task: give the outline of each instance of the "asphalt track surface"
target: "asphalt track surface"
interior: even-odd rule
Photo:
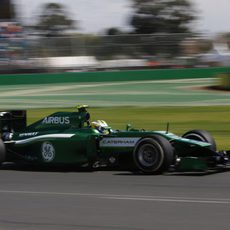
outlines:
[[[211,78],[207,79],[192,79],[170,80],[141,81],[119,82],[89,83],[76,83],[33,85],[12,85],[8,86],[2,85],[0,87],[0,109],[22,109],[35,108],[68,107],[73,107],[77,104],[87,104],[91,106],[172,106],[193,106],[216,105],[230,105],[230,93],[212,90],[206,90],[202,87],[217,85],[216,78]]]
[[[0,217],[0,230],[24,229],[37,230],[60,230],[78,229],[83,230],[132,230],[176,230],[180,229],[193,230],[205,229],[214,230],[218,229],[225,230],[229,229],[230,197],[230,184],[229,182],[230,172],[225,172],[213,174],[171,174],[148,176],[135,174],[125,171],[109,171],[81,172],[65,170],[35,170],[11,167],[9,168],[5,167],[0,170],[0,202],[1,206]]]

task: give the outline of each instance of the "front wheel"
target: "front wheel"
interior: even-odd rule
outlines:
[[[211,144],[208,148],[213,151],[216,152],[217,148],[216,147],[216,143],[214,139],[210,133],[204,130],[192,130],[190,131],[189,131],[182,135],[183,138],[185,138],[198,141],[210,143]]]
[[[133,159],[136,166],[140,171],[146,174],[152,174],[161,172],[168,169],[171,164],[173,164],[174,158],[173,148],[167,139],[159,135],[152,135],[151,137],[147,137],[140,140],[137,144],[134,150],[133,155]]]

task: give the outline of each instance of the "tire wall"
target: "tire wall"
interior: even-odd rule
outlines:
[[[218,74],[219,86],[220,89],[229,90],[230,90],[230,72],[228,73],[224,73]]]

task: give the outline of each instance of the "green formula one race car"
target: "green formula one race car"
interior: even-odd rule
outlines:
[[[177,170],[186,171],[204,171],[210,168],[228,166],[230,151],[217,152],[215,141],[211,135],[206,131],[202,130],[196,130],[188,131],[181,137],[167,131],[149,131],[133,129],[127,124],[126,130],[114,130],[103,121],[90,122],[90,115],[87,110],[87,106],[83,105],[78,107],[78,111],[74,112],[58,112],[50,115],[32,124],[27,126],[26,121],[26,111],[10,111],[0,112],[0,163],[9,162],[27,162],[38,165],[46,165],[67,164],[81,166],[99,167],[103,165],[109,166],[115,164],[120,164],[124,158],[127,164],[132,163],[137,171],[147,174],[151,174],[163,172],[173,168]]]

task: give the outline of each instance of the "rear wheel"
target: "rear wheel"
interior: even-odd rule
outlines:
[[[138,169],[144,173],[149,174],[158,173],[168,169],[171,164],[173,163],[174,159],[173,147],[171,145],[168,140],[163,137],[159,135],[152,135],[151,137],[147,137],[140,140],[137,144],[134,150],[133,154],[133,158],[135,165]]]
[[[209,149],[216,152],[216,143],[214,139],[210,133],[204,130],[192,130],[187,132],[181,137],[193,140],[197,140],[198,141],[210,143],[211,145],[212,146],[208,147]]]
[[[1,139],[0,140],[0,164],[4,162],[5,161],[5,157],[6,153],[5,145]]]

